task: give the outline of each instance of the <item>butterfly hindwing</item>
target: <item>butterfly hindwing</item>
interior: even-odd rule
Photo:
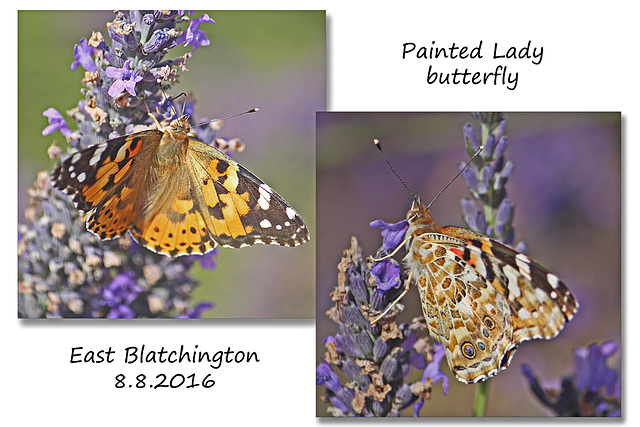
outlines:
[[[179,191],[171,192],[171,199],[161,204],[159,208],[136,223],[132,229],[132,235],[139,243],[155,252],[170,256],[176,256],[194,254],[203,254],[212,250],[217,242],[212,238],[207,222],[203,216],[197,201],[197,189],[185,174]]]
[[[448,235],[429,233],[416,237],[416,250],[413,254],[421,260],[412,271],[419,289],[423,310],[430,334],[445,344],[445,351],[449,365],[457,377],[468,383],[491,376],[497,372],[496,366],[500,366],[502,355],[508,353],[513,346],[511,342],[512,322],[509,307],[505,298],[494,287],[487,285],[486,279],[472,261],[477,252],[473,251],[465,253],[465,242]]]

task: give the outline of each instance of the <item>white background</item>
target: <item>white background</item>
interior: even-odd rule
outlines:
[[[626,421],[636,418],[638,373],[634,367],[638,319],[633,302],[640,300],[634,260],[640,238],[635,221],[637,208],[638,134],[638,14],[631,1],[586,2],[569,1],[501,2],[458,1],[454,2],[353,2],[343,1],[306,1],[306,9],[327,9],[327,110],[340,111],[623,111],[624,218],[623,286],[625,333],[623,344],[623,412]],[[217,424],[236,421],[257,425],[274,422],[288,427],[320,424],[315,417],[315,334],[313,321],[214,321],[179,324],[169,321],[82,322],[48,321],[25,322],[16,320],[16,208],[10,206],[3,214],[2,240],[6,254],[2,257],[5,279],[0,300],[2,343],[0,349],[1,384],[6,396],[1,401],[2,425],[51,425],[187,425],[193,423]],[[125,369],[122,365],[69,365],[70,347],[119,348],[144,343],[154,345],[244,349],[257,351],[262,361],[256,365],[229,365],[214,372],[217,385],[212,390],[118,390],[113,387],[113,377]],[[512,92],[501,86],[433,86],[425,83],[429,61],[401,60],[403,42],[429,45],[433,39],[442,46],[452,43],[475,45],[482,38],[487,57],[493,44],[522,46],[529,40],[545,49],[542,64],[535,67],[523,61],[506,62],[520,71],[518,88]],[[8,200],[16,201],[16,119],[15,115],[16,49],[16,16],[8,11],[5,21],[5,79],[12,87],[4,91],[3,116],[9,133],[4,148],[14,155],[1,170]],[[268,3],[271,9],[300,9],[300,2],[274,0]],[[190,373],[184,367],[167,369],[157,365],[139,369],[148,375],[161,371]],[[67,9],[86,9],[87,3],[55,4]],[[264,2],[248,1],[241,3],[247,9],[264,8]],[[451,61],[433,62],[441,71],[453,67]],[[487,58],[481,67],[491,69],[498,63]],[[459,64],[474,68],[476,60]],[[225,8],[237,8],[239,4],[228,2]]]

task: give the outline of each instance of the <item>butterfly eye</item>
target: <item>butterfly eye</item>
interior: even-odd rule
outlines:
[[[470,359],[474,358],[476,352],[475,349],[471,343],[467,342],[466,342],[462,345],[462,349],[464,356]]]
[[[488,316],[488,315],[484,317],[483,321],[489,330],[493,330],[495,327],[495,323],[490,316]]]

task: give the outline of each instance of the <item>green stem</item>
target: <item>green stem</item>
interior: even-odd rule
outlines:
[[[476,398],[473,410],[473,417],[483,417],[485,416],[488,403],[488,379],[477,384],[477,391]]]

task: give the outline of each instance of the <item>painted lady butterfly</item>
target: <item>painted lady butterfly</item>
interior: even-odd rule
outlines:
[[[57,166],[51,177],[55,187],[72,196],[77,208],[88,213],[87,229],[103,239],[114,239],[130,229],[133,237],[150,250],[168,256],[203,254],[212,250],[217,245],[238,248],[258,243],[288,246],[296,246],[309,240],[309,232],[299,214],[279,195],[261,180],[241,165],[215,148],[189,137],[189,117],[185,115],[174,121],[167,128],[146,130],[99,143],[71,155]]]
[[[556,336],[577,311],[579,304],[564,283],[555,275],[533,260],[511,248],[486,236],[465,228],[454,226],[441,227],[434,222],[428,209],[413,195],[413,204],[406,217],[408,225],[403,243],[407,243],[408,251],[404,259],[408,272],[404,290],[397,301],[407,292],[411,283],[416,283],[419,290],[423,312],[430,335],[444,346],[449,366],[459,380],[467,384],[482,381],[507,368],[519,344],[530,339],[550,339]],[[389,167],[410,193],[409,189],[389,163],[378,141],[373,140]],[[484,149],[481,145],[466,166]],[[373,320],[373,324],[386,313],[387,309]],[[402,243],[392,253],[381,259],[391,256],[401,247]]]
[[[413,282],[418,286],[424,315],[430,334],[444,345],[448,364],[459,380],[466,383],[473,383],[487,379],[507,367],[520,343],[532,339],[550,339],[556,336],[577,311],[579,305],[565,284],[555,275],[533,260],[509,247],[483,235],[464,228],[453,226],[440,227],[434,222],[428,209],[416,197],[406,217],[409,225],[406,235],[409,250],[404,259],[409,271],[407,286]]]

